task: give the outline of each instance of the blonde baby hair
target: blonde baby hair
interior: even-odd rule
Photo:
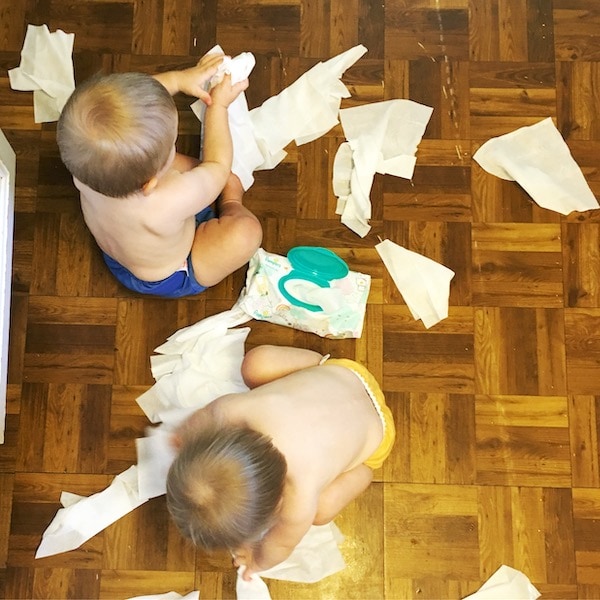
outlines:
[[[84,184],[106,196],[123,197],[142,189],[144,185],[164,167],[169,157],[177,135],[177,110],[173,99],[165,87],[150,75],[139,73],[117,73],[94,76],[76,88],[63,109],[57,125],[57,140],[62,160],[72,175]]]
[[[257,541],[273,523],[282,496],[287,467],[284,457],[274,446],[270,438],[249,428],[212,427],[201,431],[184,441],[179,453],[170,469],[167,480],[167,505],[170,513],[181,533],[206,550],[225,549],[234,549],[245,543]]]

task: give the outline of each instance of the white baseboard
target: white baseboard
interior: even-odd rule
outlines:
[[[0,443],[4,443],[4,437],[7,395],[8,355],[12,267],[13,232],[14,228],[14,205],[16,162],[16,155],[0,129]]]

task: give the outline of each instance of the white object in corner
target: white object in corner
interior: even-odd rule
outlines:
[[[10,313],[12,259],[14,216],[14,201],[15,187],[16,157],[14,152],[1,130],[0,131],[0,320],[0,443],[4,443],[4,434],[7,396],[8,352]]]

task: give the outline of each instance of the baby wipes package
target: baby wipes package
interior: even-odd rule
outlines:
[[[291,249],[286,257],[259,249],[249,263],[245,286],[236,304],[254,319],[267,321],[330,338],[356,338],[361,337],[371,280],[369,275],[349,270],[347,264],[332,251],[319,247],[300,246]]]

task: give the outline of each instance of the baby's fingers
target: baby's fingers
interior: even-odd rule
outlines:
[[[223,60],[226,55],[222,53],[210,53],[206,54],[198,61],[197,66],[207,70],[216,70]]]
[[[233,85],[232,86],[232,90],[237,94],[238,94],[242,92],[248,88],[249,84],[249,82],[248,78],[245,79]]]
[[[209,92],[208,92],[202,88],[197,88],[196,92],[194,95],[204,102],[205,105],[210,106],[212,102],[212,97],[211,97]]]
[[[232,563],[234,567],[238,568],[241,566],[245,566],[247,562],[247,557],[242,551],[241,553],[237,552],[233,552],[231,553],[232,559]]]

